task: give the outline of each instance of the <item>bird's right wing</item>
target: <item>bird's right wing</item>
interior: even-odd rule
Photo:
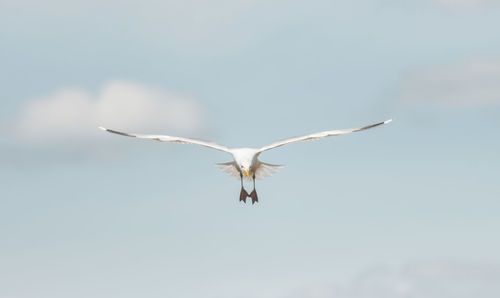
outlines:
[[[240,179],[242,176],[242,175],[238,169],[238,168],[235,162],[233,161],[231,162],[221,163],[217,163],[216,166],[222,170],[225,173],[236,178]]]
[[[302,136],[296,137],[291,138],[275,142],[269,145],[263,147],[258,150],[261,152],[282,146],[289,144],[300,142],[316,140],[322,138],[341,135],[349,133],[368,129],[388,123],[392,121],[392,119],[386,121],[366,126],[357,128],[344,129],[338,130],[325,131]]]
[[[191,144],[203,146],[226,152],[231,153],[229,148],[215,143],[200,140],[181,137],[172,136],[164,135],[149,135],[139,134],[127,133],[109,129],[102,127],[98,127],[101,129],[108,132],[124,136],[140,138],[146,139],[150,139],[162,142],[168,142],[186,144]]]

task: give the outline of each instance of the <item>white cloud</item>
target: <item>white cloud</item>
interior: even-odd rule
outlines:
[[[435,66],[410,73],[404,80],[400,92],[400,99],[406,102],[413,103],[421,102],[432,103],[439,103],[458,106],[474,106],[481,105],[500,104],[500,59],[489,59],[484,58],[470,60],[455,64]]]
[[[500,297],[500,266],[495,264],[484,264],[448,261],[431,261],[427,262],[411,263],[399,268],[382,267],[371,270],[359,276],[346,285],[340,286],[326,286],[319,289],[310,288],[291,297],[304,298],[390,298],[465,298],[476,297],[487,298]]]
[[[15,122],[15,135],[21,139],[37,142],[88,139],[102,132],[98,131],[97,126],[105,126],[117,129],[162,133],[173,132],[189,133],[199,129],[203,121],[204,112],[200,104],[195,100],[173,94],[161,89],[137,83],[122,81],[113,81],[103,86],[98,94],[94,95],[87,91],[76,88],[68,88],[57,91],[51,95],[31,100],[24,107]]]

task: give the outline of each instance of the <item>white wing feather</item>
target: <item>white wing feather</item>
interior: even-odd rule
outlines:
[[[229,175],[239,179],[241,176],[239,171],[235,162],[233,161],[234,162],[219,163],[215,165],[222,170],[225,173]]]
[[[278,170],[279,169],[285,167],[282,165],[276,165],[265,163],[260,162],[255,173],[256,178],[259,179],[263,179],[263,178],[271,176],[277,172]]]
[[[268,150],[289,144],[300,142],[316,140],[322,138],[330,137],[332,136],[336,136],[349,133],[368,129],[388,123],[392,121],[392,119],[386,121],[358,128],[345,129],[337,130],[325,131],[302,136],[296,137],[291,138],[275,142],[266,146],[260,148],[258,153]]]
[[[203,146],[215,149],[226,152],[231,153],[229,148],[215,143],[200,140],[181,137],[172,136],[164,135],[149,135],[139,134],[127,133],[109,129],[102,127],[98,127],[101,129],[108,132],[124,136],[141,138],[146,139],[150,139],[162,142],[168,142],[186,144],[191,144]]]

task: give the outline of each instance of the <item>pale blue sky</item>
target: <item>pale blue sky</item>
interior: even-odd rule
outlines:
[[[0,1],[0,98],[3,104],[0,113],[0,298],[57,297],[264,297],[376,297],[362,279],[389,290],[383,297],[433,296],[434,286],[422,281],[430,276],[402,269],[394,276],[371,268],[440,267],[442,276],[431,276],[451,288],[461,286],[477,297],[477,282],[470,287],[447,273],[463,270],[466,276],[472,266],[492,298],[500,294],[500,239],[499,135],[500,119],[500,9],[499,1],[389,0],[339,1],[197,1],[53,1],[4,1]],[[231,160],[224,153],[185,145],[164,144],[105,135],[95,128],[107,121],[136,132],[182,134],[216,141],[229,146],[259,146],[281,138],[328,129],[354,127],[392,118],[396,120],[385,127],[354,134],[280,148],[261,155],[263,161],[287,165],[274,176],[257,182],[260,200],[257,206],[239,204],[239,182],[219,171],[213,164]],[[80,109],[52,104],[59,93],[85,97]],[[118,94],[133,85],[147,106],[132,100],[122,107]],[[135,114],[183,116],[176,122]],[[386,279],[401,282],[403,286],[381,284]],[[154,109],[150,114],[142,114],[141,107]],[[185,120],[192,128],[178,127]],[[179,110],[184,101],[192,103]],[[159,97],[149,96],[153,89]]]

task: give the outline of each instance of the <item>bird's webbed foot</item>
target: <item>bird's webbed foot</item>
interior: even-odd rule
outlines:
[[[256,203],[257,201],[258,203],[258,198],[256,190],[255,189],[250,193],[249,197],[250,196],[252,200],[252,204]]]
[[[246,190],[242,187],[241,189],[240,196],[240,200],[238,201],[242,201],[246,203],[246,199],[249,195]]]

